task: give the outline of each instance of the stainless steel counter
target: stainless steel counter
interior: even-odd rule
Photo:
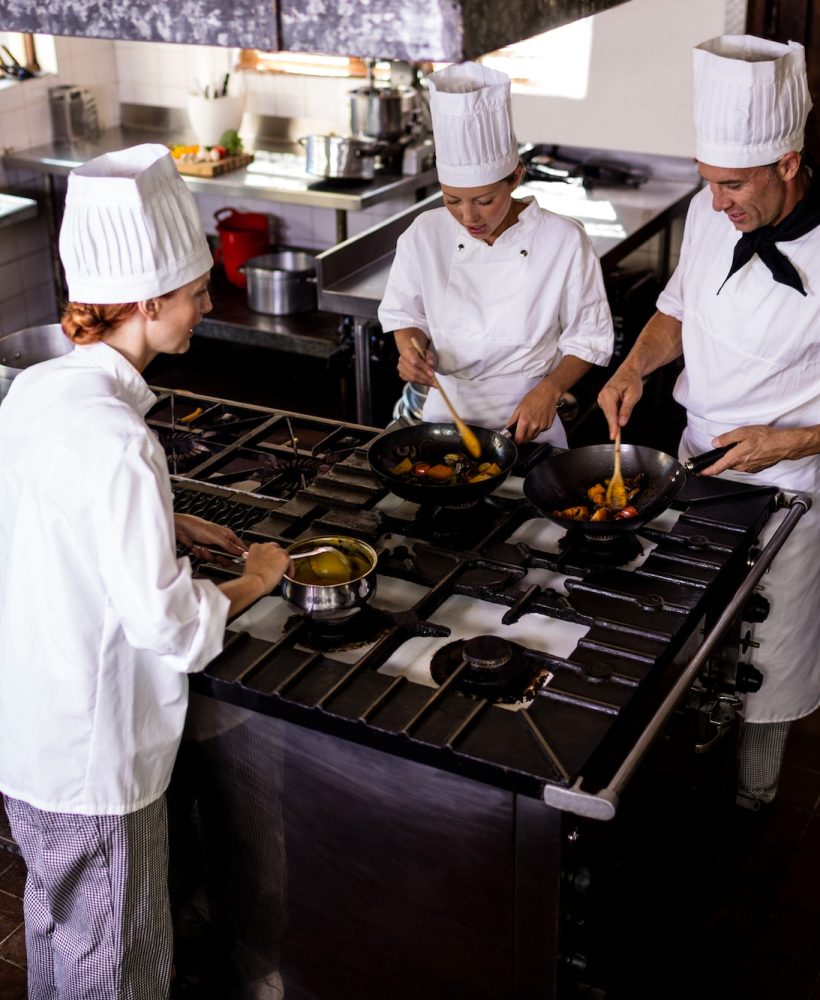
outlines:
[[[319,179],[305,172],[305,155],[299,144],[282,144],[276,147],[255,149],[255,160],[245,168],[211,178],[184,176],[185,181],[194,192],[235,198],[239,197],[303,205],[346,212],[363,210],[381,202],[437,183],[434,168],[412,176],[378,175],[370,181],[330,181]],[[186,133],[165,134],[157,131],[119,127],[105,130],[97,140],[71,143],[50,143],[3,155],[3,164],[6,168],[37,171],[54,176],[65,176],[74,168],[103,153],[145,142],[175,143],[190,138]]]
[[[31,199],[17,196],[0,193],[0,228],[16,224],[36,216],[38,212],[37,202]]]

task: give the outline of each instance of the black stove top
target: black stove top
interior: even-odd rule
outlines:
[[[192,687],[235,704],[530,795],[539,795],[545,783],[571,784],[583,770],[586,784],[605,779],[623,739],[668,690],[683,667],[674,660],[696,628],[719,614],[745,573],[748,554],[774,507],[775,491],[691,477],[675,503],[676,515],[644,526],[625,551],[581,544],[542,517],[515,488],[515,480],[549,452],[549,446],[526,448],[505,487],[468,509],[421,508],[390,496],[370,469],[366,449],[379,430],[177,393],[165,393],[147,419],[161,436],[184,432],[215,446],[198,463],[173,476],[176,509],[231,525],[247,542],[272,539],[284,544],[318,534],[347,534],[371,543],[379,554],[377,594],[356,621],[334,635],[266,598],[279,625],[260,631],[250,625],[228,631],[224,650],[203,674],[191,677]],[[551,652],[552,637],[565,627],[573,637],[568,648]],[[199,564],[198,573],[220,580],[233,570]]]

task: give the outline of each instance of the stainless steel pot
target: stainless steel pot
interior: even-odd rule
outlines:
[[[37,363],[65,354],[72,350],[74,345],[64,333],[60,324],[49,324],[23,329],[11,334],[0,337],[0,402],[5,397],[11,386],[12,381],[24,369]]]
[[[361,87],[352,91],[350,96],[351,110],[351,130],[354,135],[386,140],[394,140],[403,134],[410,123],[417,104],[417,93],[411,87]]]
[[[372,179],[375,169],[374,158],[377,148],[373,142],[331,134],[312,134],[297,140],[306,148],[306,170],[308,174],[331,179]]]
[[[330,545],[343,553],[351,568],[351,578],[342,582],[320,582],[310,577],[310,559],[303,559],[293,564],[294,568],[291,574],[283,577],[281,584],[282,597],[293,608],[323,622],[340,622],[355,615],[371,597],[376,588],[376,575],[377,553],[368,543],[346,536],[319,536],[300,540],[288,547],[287,552],[291,554],[309,550],[320,545]]]
[[[284,251],[253,257],[237,269],[246,276],[247,284],[248,305],[253,311],[273,315],[282,315],[315,310],[317,306],[316,271],[315,258],[308,253],[293,251]]]

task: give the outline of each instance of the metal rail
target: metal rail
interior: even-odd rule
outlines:
[[[584,780],[582,774],[570,788],[548,785],[543,788],[544,803],[560,810],[593,819],[610,820],[615,816],[621,792],[631,778],[645,754],[662,730],[733,620],[740,611],[800,519],[812,506],[811,496],[803,494],[784,494],[780,506],[789,508],[787,515],[772,537],[760,553],[754,565],[681,675],[661,704],[608,784],[596,793],[584,792],[581,786]]]

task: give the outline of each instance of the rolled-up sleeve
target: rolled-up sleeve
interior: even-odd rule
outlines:
[[[559,312],[561,331],[559,339],[560,352],[564,356],[571,355],[595,365],[606,365],[610,361],[615,343],[611,314],[606,295],[600,264],[585,233],[578,232],[574,241],[576,245],[567,258],[567,272]]]

